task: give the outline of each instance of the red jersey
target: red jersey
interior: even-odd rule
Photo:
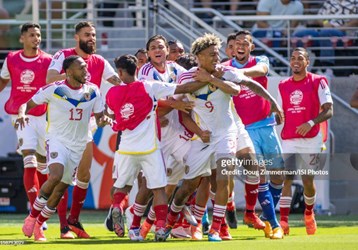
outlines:
[[[6,59],[8,69],[12,85],[10,96],[5,105],[5,111],[9,114],[17,115],[19,107],[31,99],[34,94],[42,87],[46,85],[46,80],[47,70],[52,59],[52,56],[40,50],[38,55],[32,59],[33,58],[28,58],[23,55],[23,50],[12,52],[10,51]],[[38,116],[43,115],[46,111],[47,105],[39,105],[28,112],[29,115]]]
[[[87,81],[88,81],[95,84],[99,87],[101,86],[103,71],[104,73],[105,63],[105,59],[101,56],[96,54],[92,54],[87,58],[83,58],[87,65],[87,68],[89,76],[88,75]],[[75,48],[70,48],[68,49],[64,49],[58,52],[54,55],[54,61],[60,59],[62,54],[64,55],[64,59],[72,55],[78,55],[75,50]],[[63,70],[62,67],[62,61],[61,63],[61,74],[65,72]]]
[[[246,126],[251,124],[262,120],[268,117],[270,112],[270,105],[269,101],[258,95],[252,91],[247,87],[241,84],[241,90],[239,95],[233,97],[233,101],[237,112],[244,124]],[[265,75],[261,77],[256,77],[252,79],[258,82],[267,90],[268,79]],[[256,57],[250,55],[248,62],[241,68],[250,68],[256,65],[257,63]],[[233,62],[233,58],[223,64],[237,68]]]
[[[294,81],[292,76],[289,78],[280,82],[279,89],[282,99],[282,106],[285,117],[285,122],[281,134],[282,139],[307,138],[313,138],[320,132],[320,125],[316,123],[312,128],[304,137],[296,133],[297,127],[317,117],[320,111],[319,87],[323,88],[328,88],[327,81],[324,76],[319,76],[308,72],[307,77],[300,81]],[[319,86],[324,85],[326,86]]]
[[[136,128],[148,115],[152,109],[153,105],[152,99],[145,90],[143,82],[134,82],[130,84],[121,85],[110,88],[107,94],[106,98],[106,102],[109,108],[113,111],[115,115],[116,123],[113,128],[116,131],[122,131],[127,129],[132,130]]]

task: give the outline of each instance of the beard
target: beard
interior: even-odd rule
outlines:
[[[93,46],[89,46],[88,44],[89,43],[81,40],[79,42],[79,46],[81,50],[85,52],[85,53],[90,55],[95,53],[96,51],[96,46],[95,42]]]

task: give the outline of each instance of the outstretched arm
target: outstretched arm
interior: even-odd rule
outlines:
[[[46,82],[47,84],[52,83],[58,81],[65,80],[66,78],[66,77],[65,73],[60,74],[57,70],[51,69],[49,70],[48,70],[46,78]]]

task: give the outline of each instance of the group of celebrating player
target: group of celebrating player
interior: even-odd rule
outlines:
[[[226,210],[235,211],[233,191],[235,176],[226,173],[238,168],[232,159],[241,158],[247,173],[244,177],[246,206],[243,221],[247,224],[265,232],[265,236],[272,239],[281,239],[289,233],[288,217],[292,198],[290,193],[293,176],[284,176],[274,173],[293,166],[318,169],[321,165],[319,159],[323,141],[319,125],[334,115],[331,98],[326,78],[307,72],[309,58],[305,48],[295,48],[290,60],[293,76],[279,83],[279,92],[284,110],[267,91],[269,64],[266,56],[252,56],[250,52],[254,49],[253,38],[249,31],[240,31],[227,39],[228,61],[221,63],[219,57],[220,39],[211,33],[195,39],[191,47],[191,56],[168,60],[169,45],[165,37],[157,34],[148,40],[146,46],[149,61],[139,68],[137,57],[128,54],[117,57],[114,62],[118,75],[112,68],[106,59],[96,54],[96,32],[93,23],[83,21],[75,26],[76,47],[57,52],[53,57],[39,49],[41,33],[39,24],[27,23],[22,26],[20,39],[25,49],[9,53],[2,68],[0,82],[0,92],[11,79],[12,84],[11,95],[4,109],[12,116],[24,162],[24,184],[31,206],[30,214],[25,219],[22,231],[28,237],[34,235],[35,241],[45,241],[44,222],[57,211],[60,219],[62,239],[73,239],[74,233],[80,238],[90,238],[78,219],[89,186],[92,155],[92,132],[99,126],[110,125],[121,137],[114,157],[112,198],[113,202],[106,223],[108,228],[119,237],[125,236],[124,213],[127,220],[129,238],[134,241],[144,241],[154,224],[156,241],[164,241],[170,236],[202,240],[207,202],[210,196],[213,204],[212,223],[207,233],[209,241],[232,240],[225,217]],[[316,193],[312,175],[302,176],[306,209],[304,215],[307,234],[314,234],[317,228],[313,210]],[[128,208],[128,195],[136,178],[140,187],[133,204]],[[67,186],[75,184],[71,209],[67,219]],[[104,98],[101,94],[99,88],[103,79],[113,84]],[[281,133],[284,155],[274,126],[281,123],[285,124]],[[270,182],[258,173],[261,168],[271,169]],[[260,219],[254,212],[257,198],[262,208]],[[280,202],[280,222],[276,218],[275,207]],[[141,219],[152,199],[148,215],[141,225]],[[235,215],[234,220],[230,227],[237,227]],[[258,162],[271,162],[264,166]]]

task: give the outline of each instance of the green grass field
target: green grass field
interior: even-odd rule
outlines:
[[[165,250],[178,249],[182,250],[189,249],[202,250],[238,249],[243,250],[248,249],[253,250],[266,249],[303,249],[307,250],[328,249],[358,249],[358,216],[317,216],[318,228],[316,235],[307,237],[301,216],[297,215],[291,215],[290,220],[291,230],[290,235],[281,240],[272,240],[264,238],[263,232],[255,230],[241,224],[238,229],[232,229],[231,233],[233,237],[233,241],[217,242],[209,242],[205,239],[199,242],[187,240],[168,239],[166,243],[157,243],[153,241],[153,235],[149,234],[149,239],[140,243],[133,243],[127,237],[119,238],[112,232],[108,232],[103,225],[103,221],[106,215],[107,211],[84,211],[81,216],[85,229],[93,238],[87,239],[63,240],[59,239],[59,226],[57,216],[53,216],[49,222],[49,230],[45,231],[46,236],[48,240],[46,243],[34,243],[33,239],[29,239],[22,234],[21,230],[22,222],[26,215],[0,214],[0,249],[69,249],[73,250],[88,249],[94,249],[98,250],[105,249],[161,249]],[[6,241],[19,241],[20,244],[16,246],[6,245]]]

